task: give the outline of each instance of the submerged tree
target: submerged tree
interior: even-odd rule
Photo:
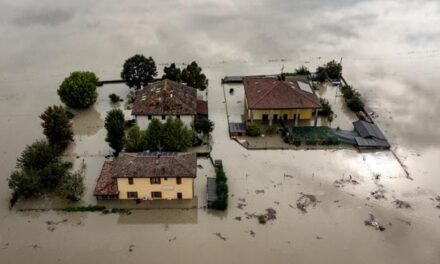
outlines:
[[[174,118],[169,117],[163,126],[163,142],[165,151],[183,151],[188,148],[191,144],[193,135],[191,130],[187,128],[184,124],[180,119]]]
[[[207,88],[208,82],[206,75],[202,73],[202,68],[198,66],[198,64],[194,61],[190,64],[184,69],[183,68],[181,76],[182,78],[182,82],[186,83],[187,85],[203,91]]]
[[[182,74],[180,69],[176,67],[175,63],[171,63],[169,67],[164,67],[164,73],[162,77],[162,79],[167,79],[178,82],[181,82],[182,78],[181,79],[181,74]]]
[[[83,195],[85,190],[84,180],[84,176],[79,172],[76,172],[72,173],[68,173],[64,175],[61,179],[60,183],[57,190],[58,195],[71,201],[79,201]]]
[[[300,67],[295,69],[295,74],[298,75],[309,75],[310,73],[310,72],[306,66],[302,66]]]
[[[56,149],[62,150],[67,146],[70,141],[73,141],[73,134],[72,127],[68,113],[63,106],[55,106],[48,107],[43,114],[40,115],[40,117],[43,121],[41,124],[43,128],[43,133],[46,137],[50,145]]]
[[[138,54],[133,56],[126,60],[123,66],[123,69],[121,73],[121,77],[130,88],[134,87],[138,89],[145,85],[154,80],[154,78],[157,74],[157,70],[155,62],[151,56],[147,58],[143,55]]]
[[[108,142],[110,147],[114,150],[114,154],[116,157],[120,153],[123,148],[124,129],[125,123],[124,116],[123,112],[119,109],[113,109],[108,112],[105,121],[105,127],[107,131],[106,142]]]
[[[164,146],[163,139],[163,125],[158,119],[154,118],[153,118],[150,123],[145,133],[146,144],[146,148],[151,151],[162,151]]]
[[[63,102],[68,106],[72,108],[87,108],[95,103],[98,95],[96,89],[96,87],[99,81],[95,74],[93,72],[81,71],[77,71],[71,73],[69,77],[65,78],[58,90],[58,94]]]
[[[60,158],[57,151],[54,150],[46,141],[42,140],[38,140],[31,144],[32,145],[27,145],[17,160],[17,167],[24,170],[39,170],[43,169],[52,163],[58,162]]]
[[[214,130],[214,123],[210,120],[206,118],[197,118],[194,122],[194,128],[196,132],[201,133],[205,136]]]
[[[124,147],[126,152],[139,152],[143,151],[147,149],[147,144],[146,140],[145,131],[141,131],[139,127],[137,125],[133,125],[129,130],[125,138],[124,139]]]

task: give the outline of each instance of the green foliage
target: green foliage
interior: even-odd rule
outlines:
[[[141,131],[139,127],[136,124],[129,129],[127,134],[124,139],[124,145],[125,151],[130,152],[141,152],[147,149],[146,135],[145,137],[146,132],[145,131]]]
[[[84,177],[80,172],[75,172],[73,173],[67,173],[62,177],[56,192],[60,195],[59,196],[67,199],[71,201],[79,201],[84,193],[85,192]]]
[[[198,65],[194,60],[192,63],[188,65],[185,69],[182,70],[181,76],[182,82],[186,83],[187,85],[203,91],[204,90],[206,89],[208,85],[208,81],[206,77],[202,72],[202,68],[198,66]]]
[[[24,170],[40,170],[44,168],[50,164],[59,161],[59,157],[58,152],[53,149],[46,141],[42,140],[36,140],[32,145],[27,145],[17,160],[17,167]]]
[[[246,135],[253,137],[256,137],[261,135],[261,128],[256,124],[251,123],[247,125],[246,130]]]
[[[70,120],[70,116],[63,106],[55,106],[48,107],[40,116],[43,121],[41,124],[43,128],[43,133],[46,137],[49,143],[53,148],[61,150],[67,147],[68,143],[73,140],[73,135],[72,126]]]
[[[295,74],[298,75],[310,75],[310,72],[307,67],[303,65],[304,66],[300,66],[300,67],[295,69]]]
[[[319,111],[319,115],[322,116],[327,117],[327,119],[331,122],[333,119],[333,114],[334,114],[332,110],[331,106],[328,100],[323,98],[320,98],[321,109]]]
[[[321,66],[317,67],[315,76],[314,80],[323,83],[327,78],[339,80],[341,76],[342,70],[342,65],[334,60],[333,60],[323,65],[325,66]]]
[[[96,89],[96,87],[99,81],[95,74],[91,72],[81,71],[77,71],[72,73],[63,81],[58,90],[58,94],[63,102],[68,106],[72,108],[87,108],[95,103],[98,95]]]
[[[147,146],[147,149],[151,151],[162,151],[164,146],[163,140],[163,132],[162,134],[163,129],[163,125],[158,119],[154,118],[153,118],[149,124],[149,125],[145,133],[146,142]]]
[[[163,143],[164,151],[175,151],[179,152],[184,150],[191,146],[192,136],[193,135],[191,130],[187,128],[184,124],[180,119],[174,118],[169,117],[163,126],[162,135],[163,133]]]
[[[340,88],[348,107],[353,111],[356,112],[362,111],[364,107],[364,103],[362,101],[360,93],[350,86],[349,85],[345,85]]]
[[[298,147],[301,145],[301,138],[297,137],[293,137],[293,139],[292,144]]]
[[[99,212],[105,210],[106,208],[105,206],[91,205],[87,205],[89,206],[72,207],[68,207],[63,209],[63,211],[70,212]]]
[[[113,93],[109,95],[109,97],[110,101],[114,104],[120,102],[121,100],[121,98],[117,95]]]
[[[38,171],[37,172],[40,179],[41,184],[42,188],[44,188],[47,190],[51,191],[55,189],[59,186],[60,181],[68,172],[68,171],[72,166],[73,165],[69,162],[65,162],[57,161],[59,162],[54,162],[48,165],[44,168]]]
[[[321,66],[317,67],[315,75],[314,80],[319,82],[321,83],[325,82],[325,81],[327,78],[327,74],[325,68]]]
[[[210,120],[206,118],[196,118],[194,122],[194,127],[195,131],[199,133],[204,133],[202,134],[206,135],[213,131],[214,127],[214,123]]]
[[[300,146],[303,139],[306,145],[336,145],[340,143],[339,140],[331,128],[324,126],[319,127],[295,127],[291,129],[288,134],[289,136],[289,141],[296,146]]]
[[[13,190],[13,199],[11,199],[11,206],[21,196],[25,198],[36,197],[40,196],[41,190],[41,185],[39,176],[38,171],[34,170],[28,170],[24,171],[14,171],[8,179],[8,185],[11,190]]]
[[[107,136],[105,140],[109,143],[109,146],[114,150],[114,154],[116,157],[123,148],[124,128],[125,123],[124,116],[123,112],[119,109],[113,109],[108,112],[105,121],[105,127],[107,131]]]
[[[164,73],[162,77],[162,79],[168,79],[173,81],[180,82],[182,81],[182,74],[180,69],[176,67],[175,63],[171,63],[169,67],[164,67]]]
[[[213,203],[212,208],[216,209],[217,210],[226,210],[228,206],[228,191],[227,178],[223,169],[223,167],[218,167],[216,170],[216,182],[217,186],[216,190],[217,196],[217,200]]]
[[[157,74],[157,70],[155,62],[151,56],[147,58],[143,55],[138,54],[126,60],[123,66],[123,69],[121,73],[121,77],[130,88],[134,87],[138,89],[145,85],[154,80],[154,78]]]

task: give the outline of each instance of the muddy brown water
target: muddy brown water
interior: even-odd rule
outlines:
[[[438,29],[440,6],[434,1],[250,1],[189,1],[134,2],[104,1],[82,2],[39,1],[0,2],[0,136],[0,263],[78,263],[222,263],[440,263],[440,212],[433,198],[440,193],[440,140],[440,93],[437,88],[440,66]],[[63,213],[55,211],[17,211],[8,209],[9,192],[6,179],[14,168],[16,157],[27,144],[42,136],[38,116],[46,106],[60,103],[55,91],[63,78],[74,70],[93,70],[102,79],[117,79],[124,60],[135,52],[154,56],[160,70],[165,63],[199,61],[209,79],[209,113],[216,126],[213,135],[213,157],[222,159],[228,176],[231,196],[228,211],[223,213],[209,211],[205,209],[137,210],[130,215],[87,213]],[[365,96],[369,107],[378,114],[376,120],[393,145],[393,149],[414,180],[407,179],[401,166],[390,152],[359,152],[355,150],[321,150],[247,151],[228,138],[224,99],[220,79],[226,74],[257,74],[290,71],[302,64],[312,68],[331,59],[343,57],[344,77]],[[77,168],[85,162],[87,191],[83,204],[95,203],[91,194],[105,156],[110,151],[104,140],[103,118],[111,106],[107,95],[114,92],[124,97],[129,89],[119,84],[100,87],[98,101],[92,109],[77,112],[74,122],[75,140],[66,153],[66,158],[74,161]],[[201,159],[196,188],[198,207],[204,206],[204,179],[212,173],[206,161]],[[67,206],[64,201],[46,199],[19,203],[20,208],[52,208]],[[294,206],[301,193],[314,194],[319,201],[304,214]],[[264,214],[269,207],[277,211],[277,219],[261,226],[256,218],[245,216]],[[363,224],[373,213],[387,230],[380,232]],[[351,176],[360,184],[336,187],[333,181]],[[411,209],[398,209],[393,202],[396,198],[411,203]],[[386,199],[375,200],[369,193],[383,188]],[[334,120],[344,126],[348,119]],[[376,182],[374,174],[381,174],[380,180]],[[343,116],[342,108],[337,111]]]

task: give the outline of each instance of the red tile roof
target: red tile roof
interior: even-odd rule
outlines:
[[[161,80],[144,87],[144,88],[136,91],[135,98],[133,105],[132,112],[133,115],[195,115],[197,108],[197,92],[195,88],[187,86],[186,85],[169,80]]]
[[[311,86],[306,76],[290,76],[283,80],[279,80],[277,76],[271,77],[245,77],[243,81],[246,97],[249,109],[317,109],[321,107],[318,97],[315,94],[312,87],[309,91],[301,89],[301,86]]]
[[[206,101],[201,100],[197,100],[197,114],[199,115],[203,115],[208,116],[208,102]]]
[[[117,185],[116,179],[115,179],[111,177],[112,165],[112,161],[105,161],[102,168],[100,176],[98,179],[94,192],[95,197],[96,196],[109,195],[116,195],[119,193]]]

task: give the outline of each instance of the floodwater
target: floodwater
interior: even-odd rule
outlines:
[[[440,211],[434,198],[440,194],[440,140],[440,92],[436,88],[439,82],[440,56],[440,4],[436,1],[322,1],[218,0],[152,1],[0,1],[0,156],[0,263],[91,263],[268,263],[440,263]],[[196,188],[198,209],[136,210],[130,215],[87,213],[62,213],[55,211],[20,211],[8,209],[9,191],[5,180],[14,168],[16,158],[24,147],[42,136],[38,115],[49,105],[60,103],[55,91],[62,79],[74,70],[92,70],[102,79],[118,79],[123,60],[137,52],[154,57],[160,70],[165,63],[199,61],[209,79],[209,113],[216,126],[212,136],[214,158],[222,159],[228,176],[231,196],[229,210],[223,214],[204,209],[203,179],[213,172],[202,159]],[[376,120],[392,144],[392,149],[413,180],[407,178],[401,165],[391,152],[359,152],[355,150],[318,150],[248,151],[228,138],[224,98],[220,79],[227,74],[259,74],[289,71],[303,64],[311,68],[342,56],[346,80],[360,91],[377,116]],[[75,142],[66,153],[66,158],[75,161],[76,169],[85,163],[87,191],[83,204],[93,203],[92,191],[105,156],[110,151],[104,140],[103,118],[111,106],[107,95],[114,92],[124,96],[129,90],[123,85],[109,85],[99,88],[99,99],[94,108],[78,112],[74,120]],[[65,206],[64,202],[53,199],[20,202],[20,208],[46,208]],[[304,213],[296,208],[296,201],[302,193],[315,195],[319,201]],[[262,226],[253,215],[264,214],[269,207],[276,211],[276,219]],[[371,212],[387,230],[381,232],[363,224]],[[395,208],[395,198],[410,202],[412,209]],[[357,182],[335,186],[334,181],[351,177]],[[377,200],[369,193],[380,189],[386,198]]]

